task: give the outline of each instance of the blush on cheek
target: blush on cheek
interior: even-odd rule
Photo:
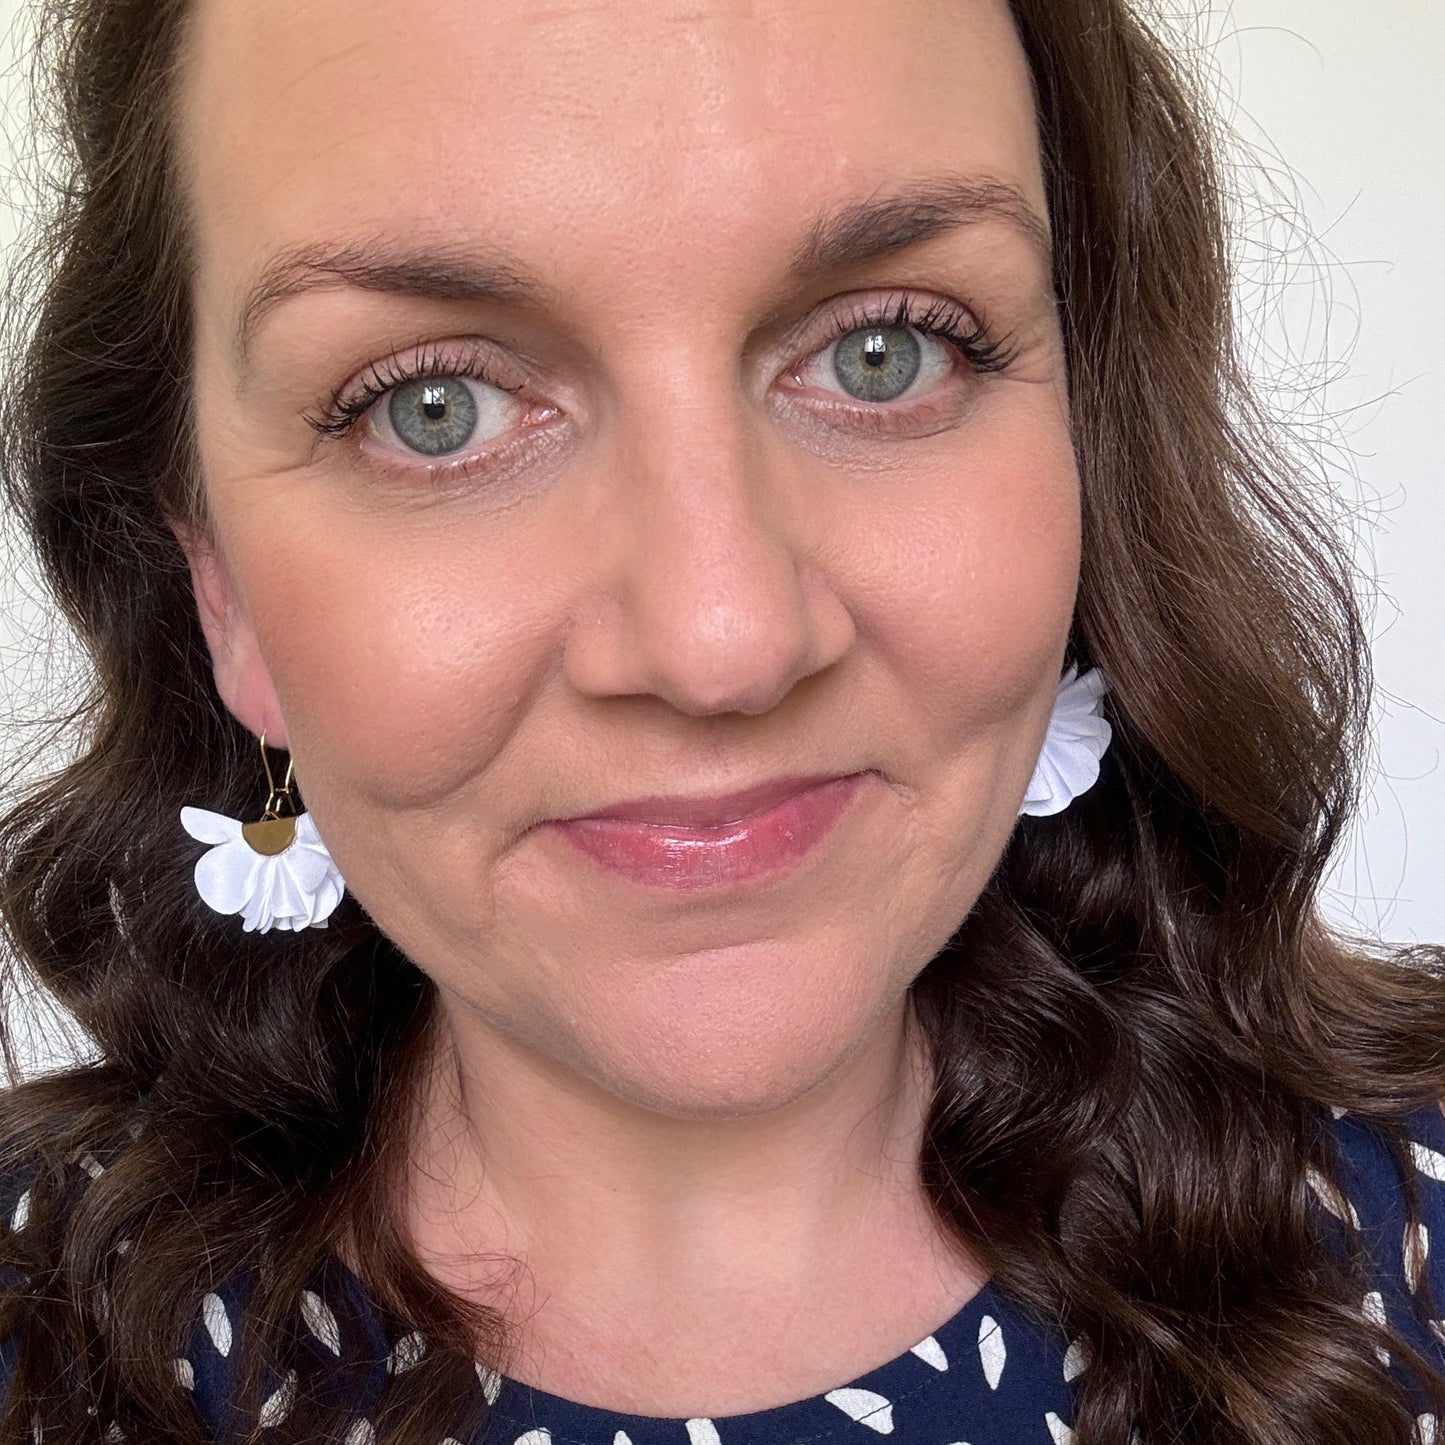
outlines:
[[[549,652],[538,636],[543,626],[533,612],[535,593],[505,580],[478,587],[474,570],[450,566],[434,555],[409,566],[406,552],[369,546],[354,551],[305,549],[305,567],[288,566],[282,554],[253,578],[257,633],[296,752],[309,776],[331,778],[338,787],[391,807],[423,807],[441,800],[490,763],[514,730]]]
[[[881,652],[908,669],[907,689],[920,714],[948,733],[997,724],[1032,706],[1041,682],[1061,660],[1076,600],[1080,552],[1080,526],[1074,458],[1066,448],[985,434],[965,473],[938,474],[926,487],[910,488],[911,505],[880,515],[872,532],[869,557],[870,631],[879,635]]]

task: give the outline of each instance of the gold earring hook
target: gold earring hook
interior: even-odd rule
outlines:
[[[276,791],[273,777],[266,748],[266,732],[263,730],[260,736],[259,743],[268,789],[268,794],[272,794]]]
[[[282,852],[294,841],[296,830],[296,806],[292,786],[294,774],[294,757],[289,759],[284,781],[279,789],[276,785],[266,748],[266,735],[264,730],[260,737],[261,754],[268,790],[266,802],[261,818],[255,822],[242,825],[242,835],[254,851],[271,857]]]

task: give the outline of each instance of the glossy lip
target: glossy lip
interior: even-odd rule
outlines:
[[[640,819],[594,815],[551,822],[543,828],[604,869],[647,887],[693,892],[739,886],[782,875],[800,865],[834,830],[872,774],[856,773],[815,781],[783,780],[724,799],[638,801],[618,807],[654,815]],[[665,809],[671,813],[723,815],[725,821],[707,824],[656,821],[656,815]],[[741,818],[726,818],[741,807],[756,810]]]
[[[744,821],[773,807],[787,798],[807,789],[851,775],[843,773],[785,776],[733,793],[698,797],[656,796],[616,803],[589,813],[552,821],[569,822],[604,819],[689,828],[705,828]]]

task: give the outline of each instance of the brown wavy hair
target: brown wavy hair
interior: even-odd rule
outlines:
[[[1185,1440],[1217,1445],[1406,1445],[1415,1419],[1407,1394],[1376,1358],[1383,1345],[1443,1403],[1441,1379],[1397,1335],[1360,1319],[1364,1280],[1356,1252],[1329,1250],[1306,1181],[1312,1166],[1330,1172],[1326,1105],[1372,1120],[1404,1166],[1402,1114],[1445,1097],[1445,984],[1438,950],[1388,956],[1336,938],[1315,911],[1322,871],[1355,802],[1371,685],[1351,566],[1306,478],[1252,395],[1236,350],[1217,132],[1190,72],[1125,0],[1012,0],[1035,82],[1084,504],[1083,568],[1071,657],[1106,670],[1115,740],[1099,785],[1059,817],[1022,820],[983,896],[913,987],[913,1014],[932,1046],[938,1084],[920,1167],[938,1217],[1025,1306],[1087,1346],[1093,1362],[1077,1384],[1076,1445]],[[174,1373],[207,1290],[245,1281],[243,1421],[282,1370],[298,1369],[297,1406],[267,1440],[338,1439],[356,1405],[308,1369],[296,1302],[340,1257],[356,1261],[389,1332],[422,1331],[426,1355],[366,1404],[381,1440],[427,1445],[479,1422],[473,1358],[506,1361],[500,1321],[449,1296],[418,1265],[391,1210],[435,1003],[432,985],[348,899],[326,932],[243,938],[195,900],[178,808],[198,801],[239,814],[253,802],[254,741],[217,701],[184,561],[167,519],[199,517],[189,418],[188,234],[174,174],[169,110],[187,0],[46,0],[36,53],[43,126],[59,165],[8,300],[15,359],[0,418],[5,488],[94,667],[76,761],[25,793],[0,826],[0,904],[13,953],[11,987],[34,975],[94,1038],[98,1058],[0,1096],[0,1166],[30,1187],[28,1223],[0,1234],[0,1338],[14,1357],[0,1441],[98,1442],[115,1422],[132,1441],[200,1441],[205,1433]]]

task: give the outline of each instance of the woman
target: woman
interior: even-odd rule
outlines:
[[[8,1093],[4,1439],[779,1441],[883,1433],[921,1441],[1406,1441],[1429,1433],[1442,1398],[1428,1226],[1445,1229],[1445,999],[1436,959],[1369,959],[1331,939],[1313,909],[1320,873],[1352,801],[1368,678],[1346,560],[1308,509],[1237,371],[1209,124],[1167,52],[1118,0],[635,5],[79,0],[54,7],[45,50],[74,169],[43,239],[33,338],[7,404],[7,480],[98,670],[82,756],[15,811],[4,830],[4,910],[18,953],[94,1035],[99,1062]]]

